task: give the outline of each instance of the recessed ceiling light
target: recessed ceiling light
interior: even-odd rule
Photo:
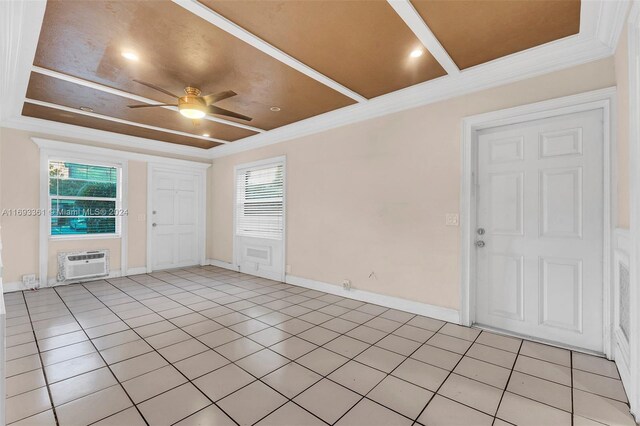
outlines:
[[[123,50],[121,53],[122,56],[127,59],[133,61],[138,61],[139,59],[139,57],[137,53],[131,50]]]
[[[210,135],[209,133],[203,133],[202,136],[207,137],[211,136]]]
[[[94,109],[90,107],[84,106],[80,106],[79,109],[85,112],[94,112]]]
[[[281,108],[276,106],[274,106],[270,108],[271,111],[276,112],[277,112],[281,111]]]
[[[424,52],[423,49],[418,48],[418,49],[413,50],[410,54],[410,57],[415,58],[422,56]]]

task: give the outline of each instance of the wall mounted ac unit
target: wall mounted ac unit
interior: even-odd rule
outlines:
[[[73,253],[63,253],[59,254],[59,268],[58,281],[62,281],[82,279],[99,277],[108,275],[108,250],[100,250],[96,251],[89,251]]]

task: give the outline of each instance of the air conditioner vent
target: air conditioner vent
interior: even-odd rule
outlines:
[[[59,270],[57,280],[62,281],[76,280],[83,279],[101,277],[109,274],[108,262],[109,256],[108,250],[99,250],[97,251],[89,251],[70,253],[59,253],[58,258]]]

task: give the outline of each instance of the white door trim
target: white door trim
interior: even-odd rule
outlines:
[[[460,292],[461,322],[464,326],[473,324],[475,319],[475,251],[473,244],[475,239],[476,201],[476,169],[477,165],[476,132],[483,129],[529,121],[567,114],[599,109],[603,109],[604,145],[603,149],[604,195],[605,204],[604,208],[603,263],[603,315],[604,325],[603,345],[606,356],[611,357],[612,338],[611,321],[612,306],[611,271],[610,265],[611,253],[611,238],[613,231],[612,219],[614,210],[615,180],[612,174],[611,155],[612,149],[615,145],[615,127],[610,124],[616,122],[616,87],[603,89],[570,96],[467,117],[462,121],[462,149],[461,212],[461,277]]]
[[[175,165],[170,165],[152,162],[147,163],[147,187],[146,240],[146,269],[147,273],[153,272],[153,251],[152,247],[153,241],[152,235],[153,201],[153,176],[155,171],[159,171],[183,173],[191,174],[196,176],[197,208],[198,213],[197,215],[198,253],[199,265],[206,265],[206,168]]]
[[[236,182],[237,174],[239,170],[247,169],[272,164],[274,165],[282,163],[283,167],[283,216],[282,255],[282,279],[284,283],[286,271],[287,223],[287,178],[286,155],[274,157],[236,165],[233,174],[233,226],[232,233],[233,239],[232,246],[233,254],[232,263],[235,270],[240,270],[239,259],[237,258],[236,223],[237,204],[236,200],[237,194],[237,186]]]
[[[640,186],[637,181],[640,177],[640,123],[638,119],[640,112],[640,52],[640,3],[636,0],[633,4],[629,16],[628,24],[629,118],[629,177],[630,199],[630,228],[629,232],[630,240],[629,249],[630,265],[630,301],[629,372],[629,384],[625,383],[629,397],[631,412],[635,417],[636,421],[640,422],[640,291],[638,287],[640,270]]]

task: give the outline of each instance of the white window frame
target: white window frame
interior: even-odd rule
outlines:
[[[41,173],[46,173],[47,177],[47,185],[49,182],[49,164],[52,162],[72,163],[86,165],[115,168],[117,171],[115,206],[116,211],[123,211],[123,199],[122,195],[123,189],[123,170],[126,166],[124,162],[120,161],[102,161],[98,162],[93,160],[70,156],[53,154],[48,157],[46,165],[46,170],[42,170]],[[90,239],[103,239],[120,238],[122,235],[122,215],[115,215],[115,233],[74,234],[51,235],[51,220],[53,217],[50,212],[52,199],[56,198],[60,199],[60,197],[52,197],[49,190],[47,190],[48,198],[47,216],[49,220],[48,235],[50,240],[67,240]],[[101,197],[88,197],[88,199],[95,199],[99,200]],[[79,199],[84,197],[67,197],[71,199]],[[114,200],[111,198],[103,198],[106,200]]]
[[[270,161],[265,163],[261,162],[248,166],[239,167],[235,169],[234,182],[234,205],[234,238],[237,236],[255,238],[280,240],[284,242],[285,214],[285,208],[286,204],[285,195],[286,195],[285,180],[286,169],[284,160],[274,159],[274,161]],[[263,170],[263,169],[282,166],[282,184],[283,188],[282,201],[282,229],[281,238],[277,239],[265,237],[258,237],[238,234],[238,182],[237,180],[240,173]]]
[[[236,181],[238,172],[242,170],[272,165],[283,164],[283,220],[282,243],[282,262],[283,280],[286,275],[287,249],[287,160],[286,155],[282,156],[274,157],[247,163],[239,164],[234,167],[233,176],[233,210],[232,247],[233,253],[232,257],[233,267],[239,270],[239,260],[237,254],[237,239],[236,230],[237,204],[236,200],[237,196],[236,191],[237,185]]]

